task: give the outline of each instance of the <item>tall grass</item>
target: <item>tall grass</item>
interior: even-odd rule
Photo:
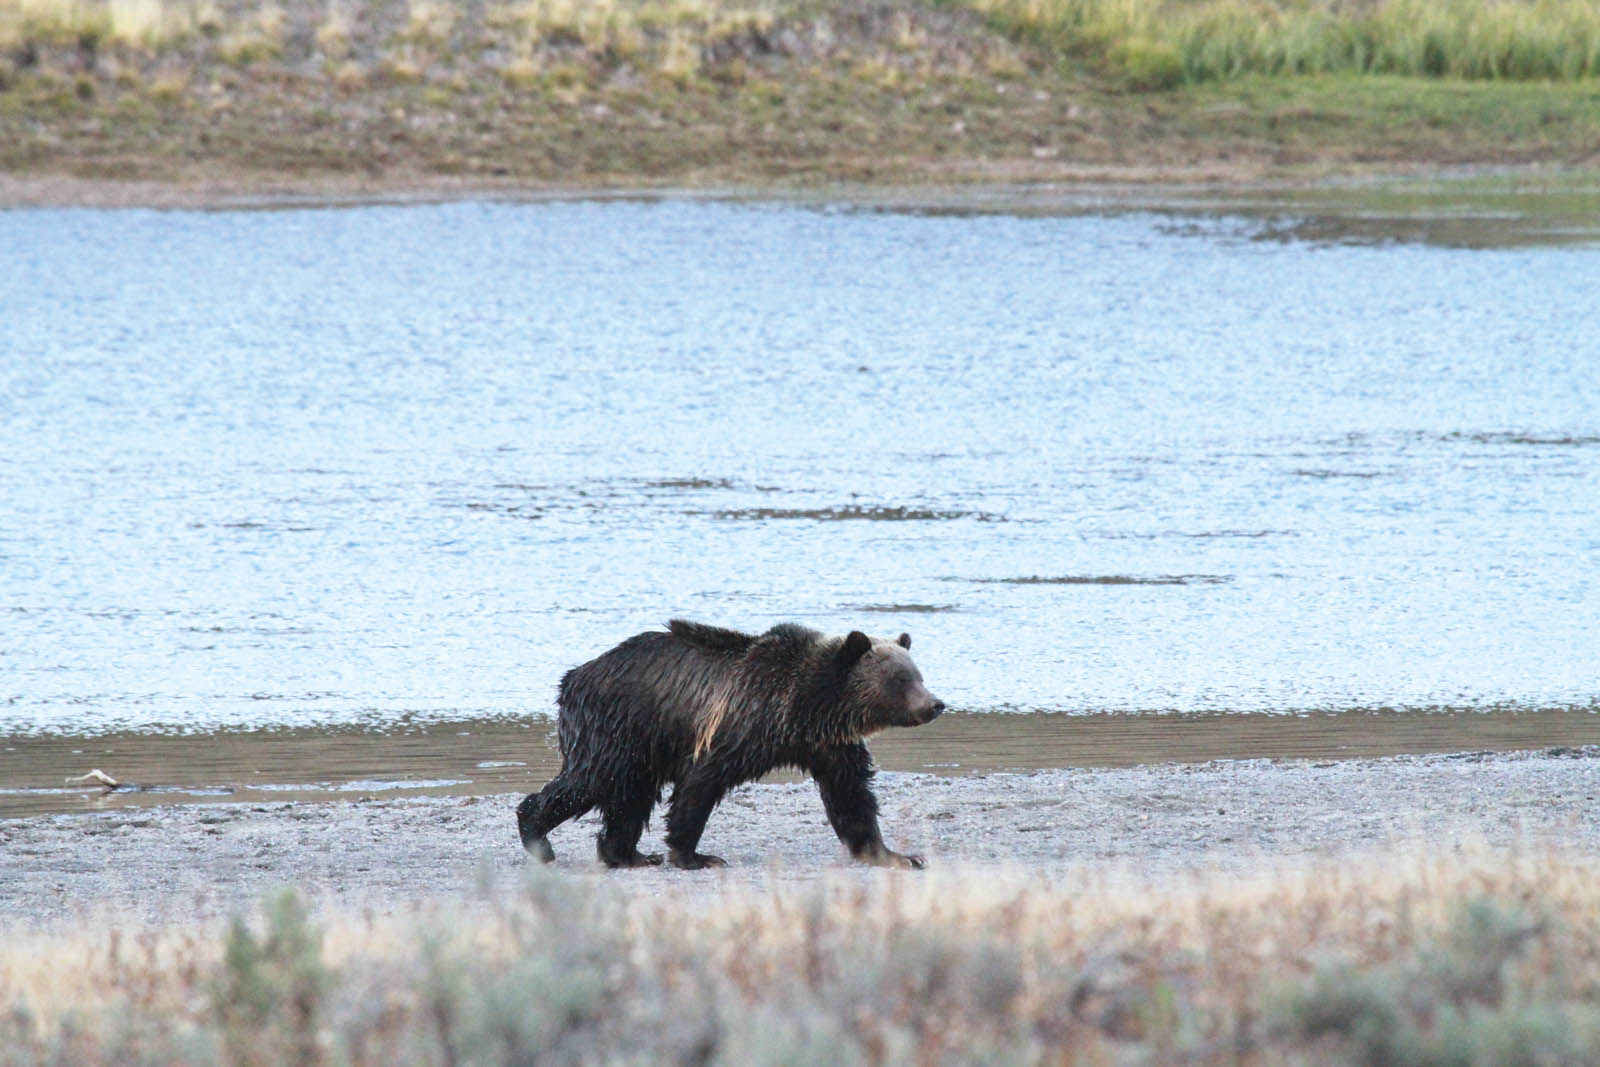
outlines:
[[[113,43],[155,50],[220,26],[223,17],[213,0],[0,0],[0,47],[31,41],[46,43]]]
[[[747,5],[734,0],[521,0],[489,11],[487,22],[492,26],[508,33],[525,67],[551,66],[551,53],[578,54],[609,65],[625,63],[654,68],[676,80],[695,75],[707,50],[726,40],[753,32],[764,33],[778,17],[774,5],[763,0]]]
[[[1010,31],[1026,35],[1080,60],[1101,61],[1171,84],[1254,74],[1354,73],[1485,79],[1573,79],[1600,75],[1600,0],[962,0]]]
[[[684,79],[753,45],[752,38],[770,30],[783,12],[798,10],[793,0],[495,0],[471,5],[452,0],[336,0],[307,4],[260,0],[219,4],[217,0],[0,0],[0,51],[37,46],[81,49],[90,55],[105,44],[150,54],[181,52],[188,63],[213,58],[233,67],[283,57],[293,28],[303,48],[309,40],[328,64],[342,63],[358,50],[403,81],[415,81],[423,68],[439,60],[472,62],[478,54],[509,56],[503,71],[507,81],[541,83],[555,70],[571,81],[626,64],[636,69],[660,71],[674,79]]]
[[[1142,86],[1161,87],[1250,74],[1360,73],[1483,79],[1577,79],[1600,75],[1600,0],[943,0],[973,9],[1012,35],[1030,39],[1081,64],[1110,70]],[[502,51],[512,55],[513,76],[587,56],[591,62],[689,72],[731,40],[764,35],[777,24],[817,10],[801,0],[490,0],[481,6],[434,0],[341,0],[314,31],[318,44],[347,49],[356,10],[389,27],[379,51],[440,53],[452,47]],[[0,0],[0,48],[26,43],[111,43],[154,51],[209,34],[225,62],[246,63],[281,53],[287,14],[272,1],[219,5],[218,0]],[[892,20],[881,10],[869,16],[909,26],[936,0],[905,0]],[[455,32],[470,23],[470,36]]]
[[[225,925],[154,929],[111,919],[53,931],[9,930],[0,945],[0,1063],[468,1064],[561,1063],[889,1064],[1094,1062],[1579,1063],[1600,1057],[1600,866],[1589,856],[1505,854],[1434,860],[1381,855],[1368,864],[1159,885],[1089,873],[1065,882],[990,870],[917,877],[873,875],[798,887],[777,877],[765,888],[633,894],[622,879],[599,881],[538,869],[518,892],[473,902],[445,901],[416,917],[312,916],[293,892],[268,899],[259,915]]]

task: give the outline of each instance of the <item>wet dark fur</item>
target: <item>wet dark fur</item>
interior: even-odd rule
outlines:
[[[600,860],[614,867],[662,862],[636,850],[644,825],[665,784],[674,784],[667,819],[669,860],[682,868],[722,864],[696,851],[706,820],[728,789],[782,766],[798,767],[817,780],[829,821],[854,857],[870,862],[921,867],[920,858],[902,856],[884,846],[877,823],[878,804],[869,784],[874,771],[862,738],[889,725],[920,725],[944,709],[924,687],[906,652],[911,640],[873,642],[860,632],[833,638],[795,624],[782,624],[758,636],[675,619],[667,631],[638,634],[562,677],[558,734],[563,757],[561,774],[518,806],[519,829],[525,847],[540,860],[554,859],[546,835],[559,824],[598,806],[605,820],[597,842]]]

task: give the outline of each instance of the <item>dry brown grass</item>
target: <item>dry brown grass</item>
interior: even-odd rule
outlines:
[[[201,73],[275,63],[298,71],[303,61],[342,61],[356,56],[372,67],[411,68],[522,83],[528,70],[578,69],[582,81],[600,86],[622,73],[625,81],[656,77],[666,88],[719,81],[725,65],[745,66],[757,56],[781,66],[786,58],[809,63],[837,60],[846,67],[868,51],[877,62],[927,72],[968,47],[1015,56],[1015,47],[996,33],[977,32],[979,19],[914,4],[894,9],[862,10],[850,5],[826,7],[797,0],[494,0],[466,5],[435,0],[171,0],[0,0],[0,50],[26,55],[28,65],[93,70],[106,50],[140,61],[180,58]],[[962,33],[947,32],[953,18]]]
[[[775,874],[768,888],[636,897],[620,881],[580,879],[540,870],[510,898],[441,902],[415,916],[307,915],[292,894],[272,900],[248,923],[153,928],[109,918],[67,929],[9,932],[0,955],[0,1062],[236,1062],[461,1063],[563,1062],[892,1063],[1195,1060],[1203,1062],[1589,1062],[1600,1049],[1600,864],[1589,856],[1545,852],[1435,857],[1376,855],[1365,862],[1153,885],[1130,873],[1085,872],[1067,884],[991,869],[794,884]]]

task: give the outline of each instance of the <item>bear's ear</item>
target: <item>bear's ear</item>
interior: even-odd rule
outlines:
[[[846,668],[852,667],[858,660],[870,650],[871,644],[870,637],[859,631],[852,631],[846,637],[840,653],[841,659]]]
[[[911,639],[908,633],[902,633],[898,639],[898,644],[903,648],[909,650],[911,647]]]

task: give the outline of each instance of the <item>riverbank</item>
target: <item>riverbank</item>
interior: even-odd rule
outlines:
[[[1255,760],[956,777],[886,773],[879,778],[885,836],[897,848],[926,854],[933,870],[1011,868],[1076,877],[1091,871],[1130,871],[1151,879],[1209,870],[1239,876],[1289,863],[1338,860],[1382,848],[1439,857],[1467,847],[1600,847],[1600,825],[1593,817],[1600,746],[1502,754],[1476,753],[1333,762]],[[528,866],[513,832],[517,792],[486,796],[390,799],[370,794],[343,803],[196,804],[80,815],[39,816],[0,822],[0,849],[10,860],[0,872],[0,922],[15,926],[77,921],[107,911],[165,920],[224,915],[247,908],[275,886],[295,885],[319,907],[400,911],[426,899],[515,884]],[[801,886],[827,876],[867,885],[883,875],[848,863],[808,782],[747,785],[730,795],[711,821],[703,846],[731,862],[727,872],[695,875],[670,869],[606,872],[593,857],[593,815],[552,834],[558,869],[576,879],[623,885],[648,895],[691,886],[712,894],[777,878]],[[641,848],[659,852],[663,818],[658,811]]]
[[[144,730],[0,737],[0,819],[46,814],[84,814],[184,804],[254,804],[288,801],[347,801],[355,797],[490,796],[530,789],[557,774],[561,759],[548,719],[410,721],[378,727],[243,728],[210,732]],[[1333,760],[1600,746],[1600,716],[1592,707],[1508,708],[1351,709],[1306,714],[1194,713],[948,713],[925,728],[887,732],[873,739],[873,756],[884,771],[952,776],[1248,760]],[[117,785],[86,777],[99,770]]]
[[[554,867],[530,866],[515,842],[515,796],[185,807],[0,821],[0,994],[11,1008],[0,1021],[8,1062],[321,1062],[386,1063],[513,1062],[530,1055],[596,1063],[647,1047],[653,1062],[788,1063],[826,1053],[849,1062],[965,1062],[1001,1047],[1015,1062],[1054,1062],[1059,1055],[1220,1062],[1412,1062],[1454,1049],[1497,1063],[1513,1051],[1554,1062],[1584,1062],[1600,1044],[1593,1009],[1597,746],[1584,749],[1315,763],[1263,761],[957,777],[887,774],[880,779],[885,834],[895,846],[927,854],[929,871],[890,872],[847,863],[808,784],[760,784],[735,791],[714,816],[704,843],[731,862],[725,871],[605,870],[592,857],[593,820],[557,830]],[[659,848],[659,818],[643,845]]]
[[[237,0],[164,27],[17,22],[0,64],[0,204],[127,203],[195,207],[294,198],[324,200],[533,194],[577,190],[746,189],[802,191],[841,182],[880,186],[1050,184],[1302,184],[1344,177],[1510,168],[1535,180],[1548,170],[1592,172],[1600,159],[1600,82],[1410,77],[1391,74],[1253,74],[1148,88],[1117,66],[1077,59],[1049,34],[949,4],[829,5],[664,5],[657,19],[618,5],[604,18],[559,17],[552,6],[441,5],[385,0],[343,10],[307,0],[262,8]]]

